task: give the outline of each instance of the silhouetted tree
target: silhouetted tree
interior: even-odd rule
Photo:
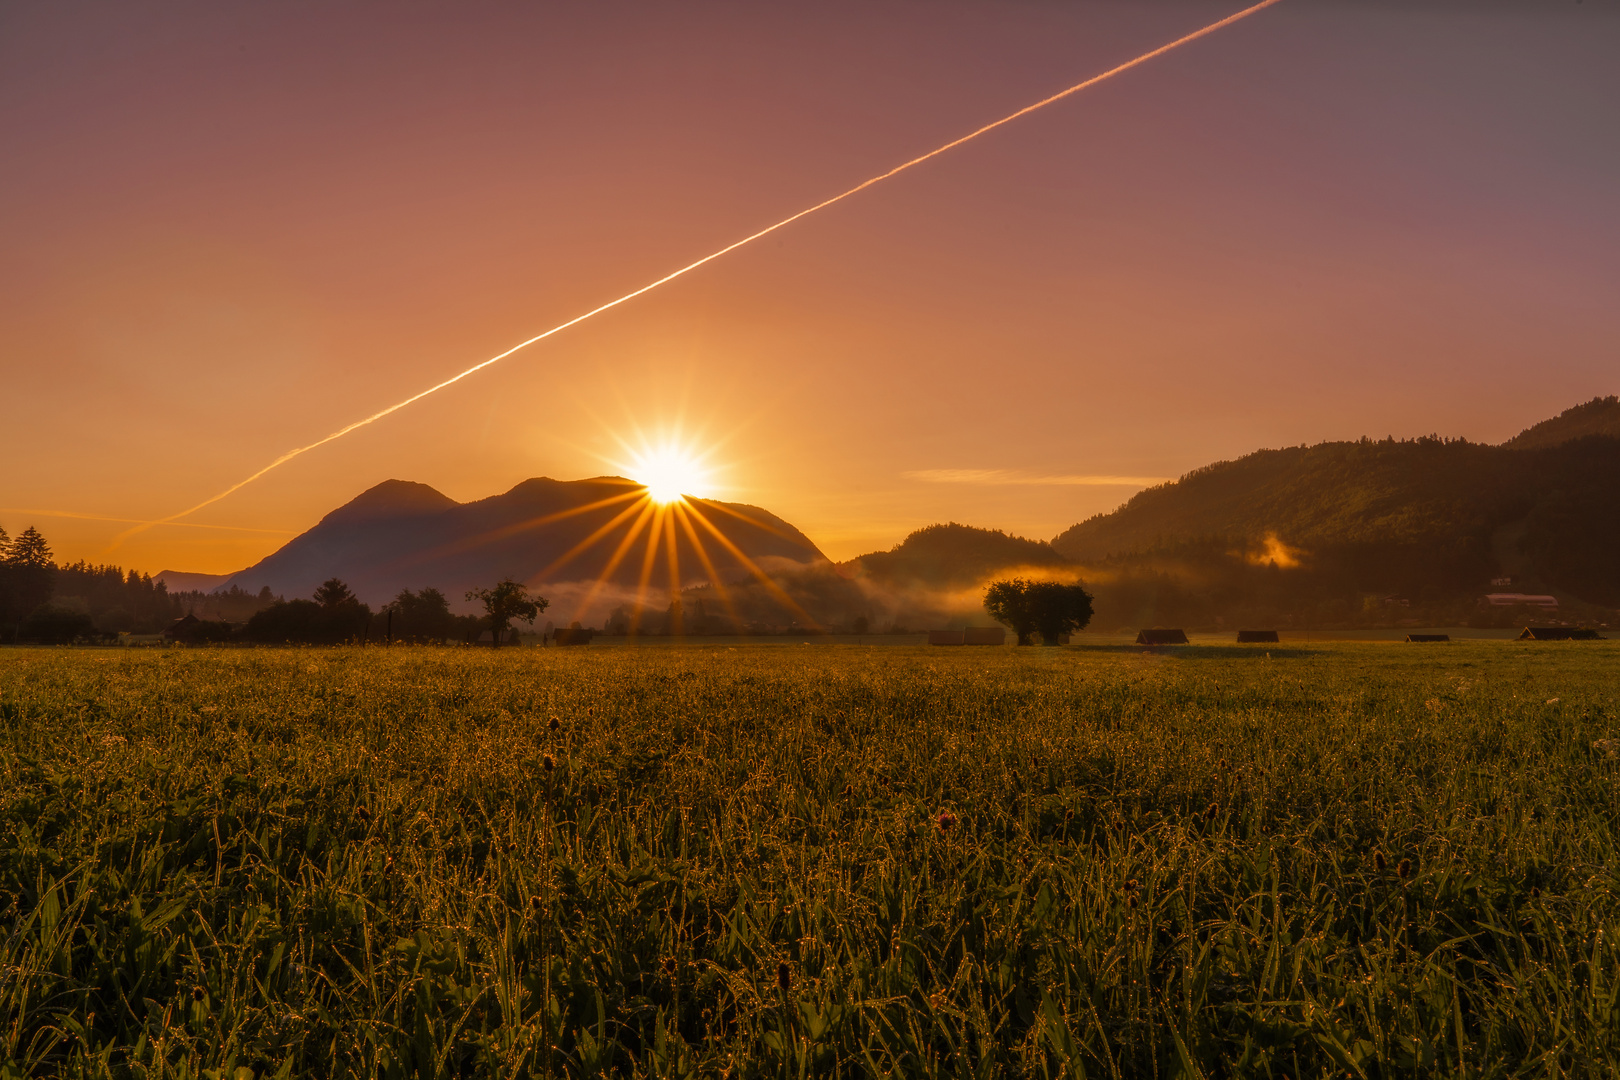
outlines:
[[[1058,582],[1011,579],[992,583],[985,595],[984,606],[993,618],[1014,630],[1019,645],[1029,645],[1033,634],[1039,632],[1043,645],[1056,646],[1061,637],[1088,624],[1092,615],[1092,596],[1079,585],[1068,585]]]
[[[525,586],[507,577],[492,588],[471,590],[465,595],[468,600],[478,599],[485,605],[486,619],[492,632],[492,645],[497,648],[502,636],[509,631],[511,622],[516,619],[531,623],[544,610],[549,606],[549,601],[539,596],[530,597]]]
[[[296,642],[334,644],[358,640],[368,629],[371,619],[370,608],[359,601],[342,580],[332,578],[316,589],[314,601],[299,599],[274,603],[253,615],[243,629],[243,636],[250,640],[264,642]]]
[[[345,582],[334,577],[323,583],[314,593],[314,601],[325,608],[332,608],[346,603],[357,602],[356,598]]]
[[[398,639],[406,641],[445,641],[455,625],[455,617],[450,611],[447,600],[441,592],[434,588],[424,588],[415,594],[407,589],[400,592],[390,605],[394,613],[393,634]]]
[[[92,636],[95,632],[93,621],[88,614],[57,605],[47,603],[39,606],[22,621],[18,635],[21,640],[49,644],[69,644],[76,640]]]
[[[51,599],[57,569],[52,561],[50,548],[44,537],[31,525],[21,534],[5,543],[0,551],[0,625],[8,637],[24,618]]]

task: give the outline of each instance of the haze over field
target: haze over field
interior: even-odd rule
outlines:
[[[1147,5],[840,4],[807,6],[584,4],[480,9],[201,4],[152,9],[17,5],[0,10],[0,137],[11,151],[0,184],[0,424],[9,466],[0,478],[0,525],[46,527],[59,557],[219,574],[254,565],[362,489],[404,477],[466,504],[533,478],[633,474],[638,451],[672,441],[708,458],[707,497],[768,508],[836,562],[894,546],[918,527],[953,520],[1048,539],[1161,480],[1262,447],[1431,432],[1495,443],[1575,402],[1614,391],[1620,271],[1620,136],[1607,113],[1620,95],[1620,14],[1610,5],[1348,5],[1289,0],[960,147],[296,461],[200,513],[113,543],[128,528],[193,506],[285,453],[912,157],[1239,9],[1193,1]]]

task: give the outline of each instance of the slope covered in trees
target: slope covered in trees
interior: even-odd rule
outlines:
[[[1620,397],[1612,396],[1596,397],[1590,401],[1567,410],[1558,416],[1533,425],[1502,445],[1512,449],[1529,449],[1556,446],[1585,436],[1598,435],[1620,438]]]
[[[1081,563],[1125,565],[1176,559],[1197,564],[1205,575],[1223,561],[1290,570],[1315,593],[1352,600],[1358,594],[1384,591],[1432,598],[1478,596],[1500,577],[1512,577],[1515,590],[1546,589],[1589,604],[1620,606],[1620,561],[1613,556],[1614,537],[1620,534],[1620,439],[1591,434],[1548,446],[1517,449],[1434,438],[1331,443],[1258,452],[1200,469],[1172,483],[1145,490],[1114,512],[1079,523],[1052,541],[1054,549]]]
[[[862,555],[840,566],[849,576],[897,585],[921,584],[936,587],[961,587],[977,584],[987,577],[1010,568],[1054,567],[1067,565],[1070,561],[1044,541],[1032,540],[993,530],[952,523],[927,526],[913,532],[892,550]]]

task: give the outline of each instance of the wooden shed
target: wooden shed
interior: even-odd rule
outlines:
[[[588,645],[596,632],[592,629],[575,626],[566,628],[558,628],[553,632],[552,641],[553,645],[562,646]]]
[[[1526,626],[1517,640],[1532,640],[1539,641],[1562,640],[1602,640],[1602,636],[1596,630],[1582,627],[1552,626]]]
[[[1188,644],[1188,639],[1183,629],[1176,628],[1172,629],[1156,628],[1140,630],[1135,644],[1142,645],[1169,645]]]

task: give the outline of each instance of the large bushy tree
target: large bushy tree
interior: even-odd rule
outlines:
[[[456,625],[456,618],[450,611],[447,599],[438,589],[428,587],[414,593],[408,589],[401,591],[390,604],[392,618],[389,624],[392,635],[396,640],[411,642],[445,641]]]
[[[530,623],[550,605],[547,599],[538,595],[531,597],[523,584],[507,577],[490,589],[475,589],[467,592],[466,600],[480,600],[484,605],[486,613],[485,620],[492,632],[492,644],[497,648],[503,635],[507,634],[514,619]]]
[[[298,599],[275,603],[252,616],[242,632],[247,639],[263,642],[295,642],[333,644],[359,640],[367,633],[371,618],[370,608],[359,601],[345,583],[335,577],[322,584],[315,592],[315,600]]]
[[[1033,634],[1040,633],[1043,645],[1056,646],[1062,636],[1087,626],[1092,616],[1092,596],[1081,586],[1052,581],[1034,581],[1019,578],[993,582],[987,590],[984,605],[991,616],[1014,631],[1019,645],[1030,645]]]

